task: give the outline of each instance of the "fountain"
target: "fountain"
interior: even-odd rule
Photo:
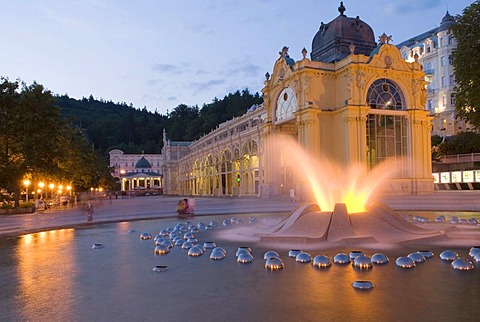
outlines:
[[[324,242],[342,244],[368,244],[387,241],[377,233],[383,231],[389,231],[389,241],[400,242],[415,239],[433,238],[440,239],[444,237],[442,233],[426,230],[408,222],[389,208],[379,203],[371,203],[370,200],[374,193],[379,191],[386,179],[393,174],[395,167],[393,162],[387,161],[381,164],[368,173],[364,166],[354,165],[348,168],[342,168],[327,160],[315,160],[306,153],[292,138],[284,136],[275,136],[273,139],[280,152],[288,150],[294,161],[302,171],[302,175],[308,182],[316,202],[305,203],[292,212],[290,216],[282,221],[270,227],[258,226],[254,234],[259,237],[261,242],[278,242],[311,244]]]
[[[313,160],[292,138],[276,136],[274,141],[280,152],[287,149],[297,165],[302,171],[302,175],[309,183],[316,202],[306,202],[293,211],[288,217],[276,222],[257,222],[253,232],[239,231],[238,239],[251,234],[261,243],[271,243],[289,245],[333,246],[348,245],[372,245],[387,244],[400,246],[404,245],[436,243],[449,240],[448,233],[459,228],[439,225],[431,227],[424,226],[427,220],[417,220],[419,224],[407,219],[387,206],[372,199],[379,192],[386,181],[398,168],[393,161],[386,161],[369,172],[363,167],[357,165],[344,169],[327,160]]]

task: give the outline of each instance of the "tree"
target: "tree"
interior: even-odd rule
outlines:
[[[480,26],[480,1],[477,0],[463,10],[463,14],[456,17],[456,23],[452,25],[451,32],[458,43],[452,55],[456,81],[457,84],[455,96],[456,102],[456,111],[458,116],[468,121],[477,128],[480,127],[480,58]]]
[[[440,155],[453,155],[457,154],[478,153],[480,152],[480,134],[473,132],[461,132],[438,145],[438,151]]]
[[[2,117],[0,129],[1,144],[0,161],[0,185],[15,192],[15,202],[17,206],[21,182],[22,178],[31,174],[51,173],[55,171],[55,159],[61,148],[60,144],[59,131],[61,120],[59,110],[53,107],[53,97],[50,91],[44,89],[42,85],[35,83],[29,86],[18,81],[13,82],[1,77],[0,109]]]
[[[111,172],[105,159],[101,157],[81,131],[68,123],[60,114],[60,109],[54,106],[54,96],[40,84],[34,83],[28,86],[24,83],[19,81],[11,82],[7,79],[0,77],[0,187],[14,192],[16,206],[19,207],[19,193],[22,180],[26,178],[36,181],[42,178],[69,181],[73,182],[77,190],[101,185],[105,187],[113,186],[113,180]]]

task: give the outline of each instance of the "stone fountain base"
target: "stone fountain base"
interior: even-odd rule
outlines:
[[[290,216],[273,226],[258,226],[255,231],[255,236],[259,237],[260,242],[271,243],[312,244],[323,243],[348,245],[382,243],[393,244],[426,243],[449,240],[445,232],[420,227],[404,218],[387,206],[379,203],[372,204],[365,213],[349,214],[345,205],[340,203],[335,205],[333,212],[322,212],[316,204],[305,204],[294,210]]]

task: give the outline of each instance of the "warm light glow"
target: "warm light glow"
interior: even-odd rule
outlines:
[[[316,201],[322,211],[333,211],[335,203],[345,203],[349,213],[361,213],[366,211],[366,206],[373,193],[381,188],[382,183],[384,183],[386,178],[390,177],[397,168],[393,162],[384,162],[373,169],[369,171],[362,165],[351,165],[348,167],[341,167],[329,160],[314,160],[290,137],[277,137],[275,139],[279,148],[292,157],[297,168],[304,170],[300,175],[304,177],[311,188]]]
[[[23,183],[27,188],[30,184],[31,183],[30,180],[26,179],[28,180],[24,180]]]
[[[52,183],[50,185],[49,183],[49,188],[52,189],[56,186]]]
[[[63,189],[63,185],[59,185],[58,189],[59,188],[61,191]]]
[[[46,185],[42,182],[41,181],[38,185],[39,187],[43,189],[43,187]]]
[[[27,234],[25,235],[24,235],[22,239],[24,244],[28,246],[29,245],[32,243],[33,238],[33,234]]]
[[[67,191],[69,191],[73,188],[69,185],[66,187]]]

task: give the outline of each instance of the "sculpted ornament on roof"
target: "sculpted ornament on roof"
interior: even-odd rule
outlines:
[[[389,36],[384,33],[380,36],[379,37],[379,44],[389,44],[390,41],[392,41],[392,37],[391,35]]]

